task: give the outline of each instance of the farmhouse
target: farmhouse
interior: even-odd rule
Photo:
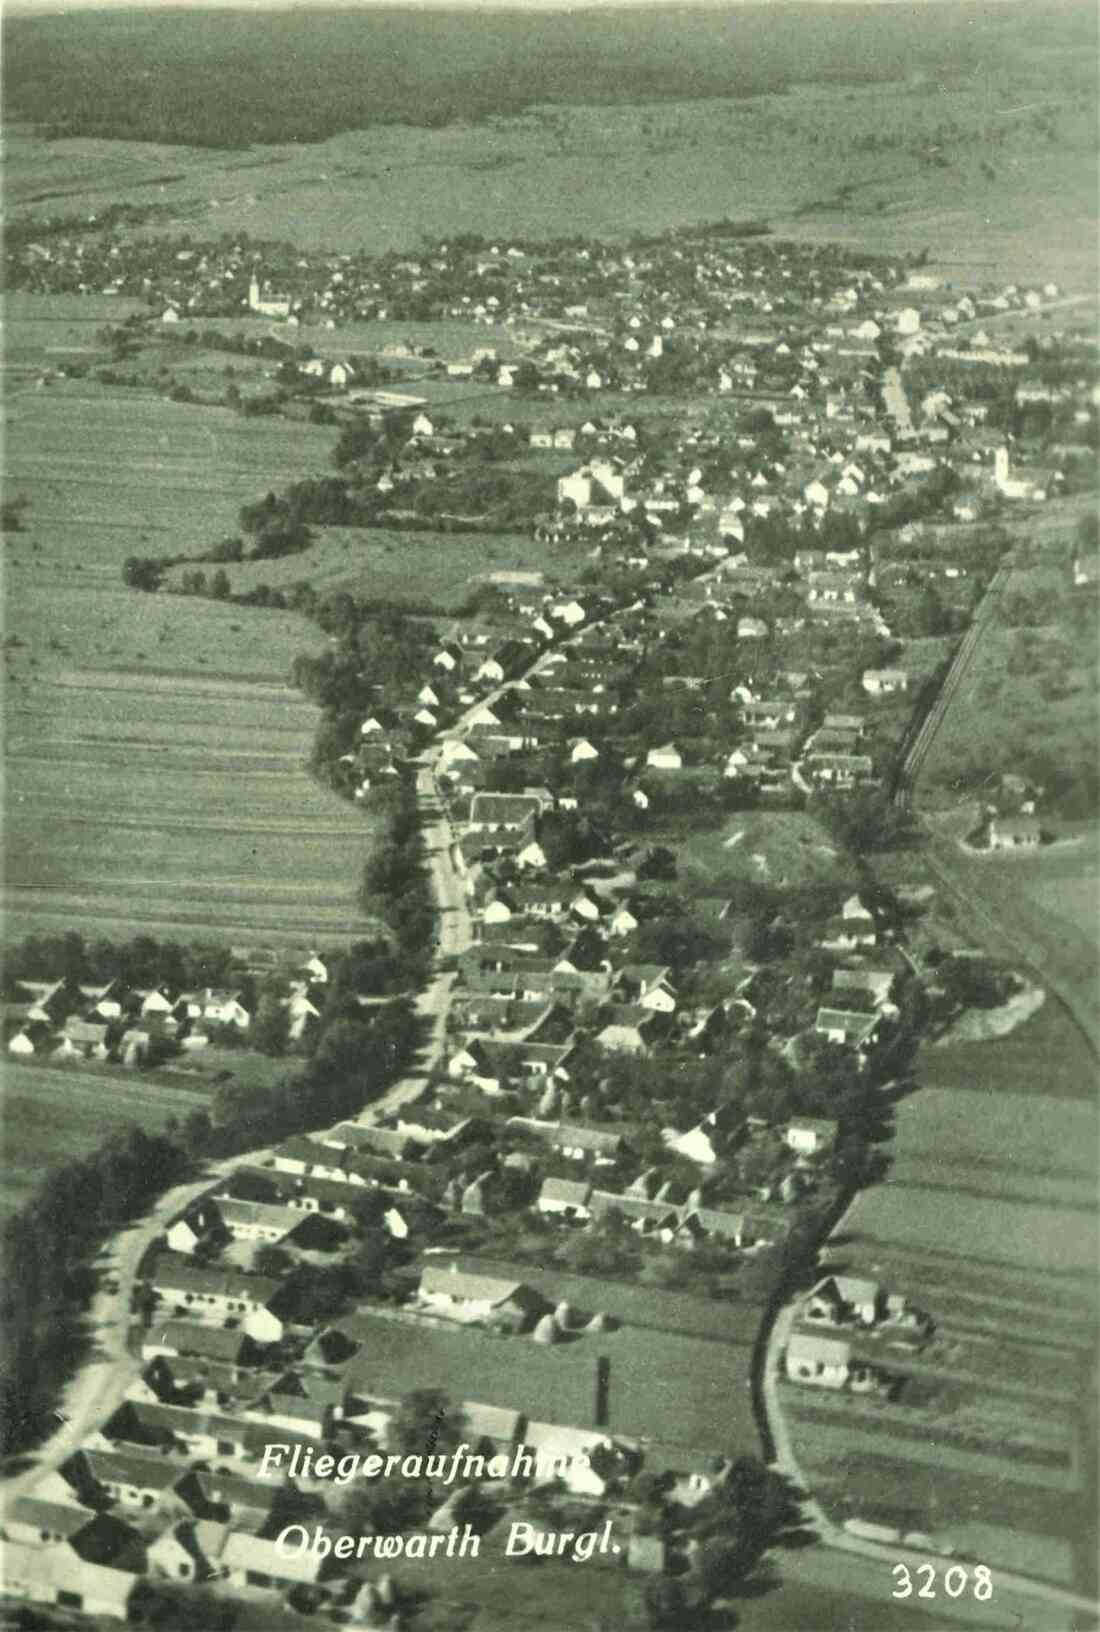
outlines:
[[[551,796],[543,790],[532,790],[523,794],[478,793],[472,798],[468,831],[476,833],[519,832],[535,817],[553,802]]]
[[[862,673],[861,683],[864,691],[873,696],[881,696],[908,691],[909,676],[906,671],[898,669],[867,669]]]
[[[791,1120],[784,1131],[784,1141],[790,1149],[803,1156],[817,1155],[832,1150],[837,1134],[837,1123],[831,1119],[799,1118]]]
[[[545,1307],[544,1301],[522,1282],[469,1273],[459,1270],[457,1261],[453,1260],[447,1267],[431,1265],[423,1270],[419,1285],[419,1298],[427,1307],[463,1320],[505,1320],[521,1325],[538,1315]]]
[[[103,1494],[123,1506],[142,1509],[152,1509],[178,1481],[183,1471],[179,1465],[166,1464],[163,1460],[128,1453],[91,1449],[78,1452],[74,1460],[64,1468],[64,1475],[81,1496]]]
[[[110,1562],[133,1541],[135,1534],[131,1527],[111,1516],[97,1513],[85,1507],[24,1496],[17,1498],[3,1514],[3,1532],[7,1541],[33,1547],[65,1545],[79,1557],[94,1563]]]
[[[872,1042],[882,1018],[879,1013],[865,1013],[821,1007],[818,1011],[815,1021],[815,1032],[832,1042],[858,1050],[864,1049]]]
[[[131,1572],[88,1562],[78,1557],[63,1545],[43,1549],[8,1540],[4,1549],[4,1590],[13,1597],[32,1602],[57,1606],[70,1612],[122,1621],[129,1620],[131,1599],[139,1578]]]
[[[590,1200],[592,1193],[592,1186],[585,1182],[549,1177],[544,1180],[535,1206],[541,1214],[571,1220],[588,1220],[591,1216]]]
[[[142,1355],[145,1360],[160,1356],[190,1356],[236,1368],[244,1363],[255,1345],[242,1331],[204,1326],[192,1322],[170,1319],[156,1322],[149,1329],[142,1342]]]
[[[1038,818],[1021,816],[1014,818],[995,817],[989,823],[988,848],[992,850],[1012,850],[1022,848],[1036,848],[1042,839]]]
[[[806,1318],[835,1324],[856,1323],[870,1328],[886,1313],[886,1297],[879,1284],[864,1278],[839,1275],[830,1275],[818,1282],[808,1295],[805,1312]]]
[[[301,1550],[280,1547],[277,1540],[265,1540],[247,1533],[233,1532],[227,1540],[220,1559],[234,1588],[248,1588],[279,1592],[291,1586],[317,1583],[326,1561],[319,1551],[309,1547]]]
[[[813,1334],[796,1332],[790,1337],[785,1354],[785,1372],[789,1380],[835,1389],[844,1388],[849,1380],[851,1365],[851,1346],[847,1341]]]
[[[147,1560],[151,1574],[167,1580],[190,1582],[207,1580],[216,1574],[221,1555],[229,1533],[227,1526],[211,1521],[196,1521],[184,1519],[169,1525],[147,1550]]]
[[[184,1307],[195,1315],[224,1319],[230,1316],[242,1317],[242,1330],[260,1342],[277,1342],[283,1333],[283,1323],[267,1308],[279,1287],[279,1282],[266,1277],[245,1275],[229,1270],[194,1269],[174,1264],[162,1256],[155,1267],[151,1279],[152,1288],[159,1298],[176,1307]]]

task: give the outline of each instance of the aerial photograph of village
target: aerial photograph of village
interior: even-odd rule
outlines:
[[[1100,18],[1093,0],[519,0],[421,5],[355,0],[10,0],[3,23],[2,445],[3,1031],[0,1049],[0,1632],[325,1632],[1093,1632],[1100,1626],[1098,1373],[1100,1294]]]

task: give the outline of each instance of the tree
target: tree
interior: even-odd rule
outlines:
[[[223,568],[219,568],[210,581],[210,592],[213,598],[219,600],[227,600],[231,593],[231,585],[228,575]]]
[[[211,1118],[205,1110],[198,1108],[188,1114],[184,1121],[182,1131],[184,1143],[190,1154],[194,1156],[202,1154],[208,1146],[213,1129]]]
[[[238,1611],[234,1604],[205,1590],[189,1587],[185,1589],[142,1581],[135,1596],[135,1611],[157,1632],[193,1632],[200,1627],[206,1632],[227,1632],[237,1623]]]
[[[822,800],[822,813],[827,826],[837,839],[855,856],[902,847],[912,841],[914,828],[911,816],[894,802],[883,788],[875,788],[827,797]]]
[[[254,1269],[260,1274],[279,1279],[292,1267],[294,1261],[290,1254],[276,1244],[266,1243],[258,1248],[253,1263]]]
[[[257,1050],[272,1057],[282,1057],[288,1050],[290,1038],[290,1020],[286,1000],[286,986],[282,981],[274,980],[267,983],[261,995],[257,1011],[250,1027],[250,1041]]]
[[[400,1450],[404,1454],[443,1454],[453,1450],[468,1437],[469,1430],[464,1413],[451,1405],[449,1398],[443,1390],[428,1388],[415,1390],[404,1396],[397,1411],[391,1419],[388,1430],[388,1444],[396,1451]]]
[[[1090,512],[1081,517],[1075,532],[1075,541],[1081,554],[1090,556],[1100,550],[1100,514]]]
[[[655,1629],[669,1629],[674,1632],[685,1627],[690,1604],[688,1594],[682,1582],[674,1578],[657,1577],[646,1584],[642,1594],[648,1627]]]
[[[122,569],[122,580],[127,586],[147,592],[155,591],[159,586],[163,570],[163,565],[159,558],[152,557],[146,558],[130,556],[125,560]]]

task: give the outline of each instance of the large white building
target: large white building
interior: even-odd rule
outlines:
[[[249,288],[249,309],[260,315],[282,318],[290,317],[291,303],[289,295],[269,291],[265,294],[261,294],[261,287],[257,276],[253,275]]]

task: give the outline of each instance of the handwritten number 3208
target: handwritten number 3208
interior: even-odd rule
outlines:
[[[906,1564],[900,1562],[891,1568],[896,1582],[892,1595],[896,1599],[909,1598],[914,1592],[913,1574],[917,1577],[916,1597],[931,1600],[937,1596],[935,1588],[936,1568],[930,1564],[919,1565],[912,1573]],[[949,1598],[958,1598],[965,1592],[969,1579],[968,1571],[960,1565],[952,1565],[944,1573],[943,1588]],[[974,1568],[973,1595],[977,1601],[989,1601],[993,1595],[993,1584],[990,1568],[980,1564]]]

